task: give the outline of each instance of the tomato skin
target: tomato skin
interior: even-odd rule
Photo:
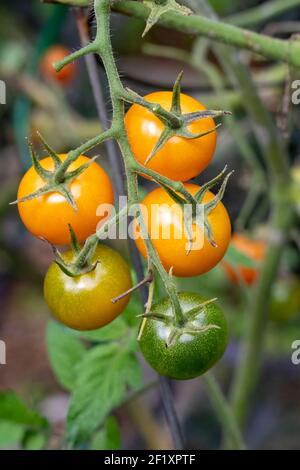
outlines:
[[[129,301],[130,296],[125,297],[119,301],[113,304],[110,300],[131,288],[132,284],[129,266],[119,253],[115,250],[102,244],[97,246],[93,259],[93,262],[99,261],[94,271],[73,278],[66,275],[55,262],[51,264],[46,274],[44,282],[44,296],[50,310],[55,318],[66,326],[78,330],[90,330],[99,328],[113,321],[118,315],[122,313]],[[74,255],[71,250],[63,254],[66,261],[71,261]]]
[[[216,130],[208,135],[197,139],[189,139],[177,136],[172,137],[163,147],[159,152],[157,152],[147,165],[147,167],[173,180],[180,181],[186,181],[196,176],[206,168],[212,159],[216,146]],[[127,112],[125,118],[125,124],[131,148],[136,159],[139,163],[143,164],[153,149],[164,128],[164,124],[150,111],[140,105],[134,104]],[[172,99],[172,92],[155,92],[144,97],[147,101],[160,104],[165,109],[170,110]],[[187,113],[199,111],[207,109],[202,104],[193,98],[185,94],[181,94],[181,104],[183,113]],[[197,133],[207,131],[214,128],[215,124],[213,118],[206,118],[193,122],[188,126],[188,130],[193,133]]]
[[[63,196],[56,192],[48,193],[34,199],[18,203],[19,214],[26,228],[35,236],[44,238],[53,244],[70,244],[70,237],[68,224],[71,224],[79,240],[83,241],[90,235],[96,231],[96,226],[104,218],[96,215],[97,207],[101,204],[113,204],[113,188],[109,177],[106,173],[97,163],[94,162],[77,177],[71,182],[71,192],[77,205],[77,212],[73,209]],[[20,183],[17,197],[20,199],[41,188],[45,183],[32,166],[25,174]],[[76,161],[71,164],[68,171],[74,170],[90,160],[88,157],[80,156]],[[49,157],[40,160],[41,165],[48,170],[54,170],[54,165],[52,159]],[[62,161],[66,158],[66,155],[59,155]]]
[[[153,244],[156,249],[162,263],[168,272],[173,267],[173,275],[181,277],[190,277],[202,274],[210,270],[218,264],[223,257],[230,241],[231,233],[231,226],[229,217],[226,209],[222,203],[218,204],[208,217],[208,219],[212,227],[213,235],[218,247],[212,246],[205,235],[204,240],[203,247],[192,250],[187,256],[188,239],[185,234],[184,229],[183,211],[162,188],[157,188],[148,194],[142,202],[142,209],[144,216],[145,223],[150,233],[155,229],[159,230],[159,237],[151,237]],[[146,258],[147,254],[146,246],[142,238],[138,238],[140,234],[138,223],[135,221],[134,230],[135,242],[142,255]],[[185,188],[192,194],[196,193],[200,187],[192,184],[185,184]],[[193,224],[193,229],[199,238],[203,235],[203,231],[197,225]],[[181,227],[182,231],[182,238],[176,239],[176,231],[173,227]],[[207,192],[203,202],[209,202],[214,196],[212,192]],[[167,240],[163,238],[163,230],[170,230],[170,236]]]
[[[140,341],[140,346],[143,356],[153,369],[162,375],[172,379],[183,380],[191,379],[200,376],[212,367],[222,356],[226,348],[228,341],[228,336],[227,323],[221,309],[216,304],[210,304],[205,307],[205,313],[199,317],[199,326],[213,325],[217,325],[220,329],[211,329],[205,332],[199,333],[192,335],[182,335],[175,343],[167,348],[165,342],[170,330],[170,326],[156,320],[147,319]],[[198,294],[186,293],[179,293],[179,300],[184,313],[207,300]],[[172,315],[172,307],[169,299],[164,299],[153,306],[152,310],[161,314]]]
[[[261,240],[254,240],[249,238],[244,235],[238,233],[234,233],[232,237],[231,243],[237,250],[246,255],[251,259],[258,262],[263,260],[265,255],[266,249],[266,243]],[[247,285],[251,285],[255,283],[259,276],[259,268],[253,267],[248,267],[241,265],[236,267],[224,261],[222,264],[228,278],[233,284],[239,284],[242,279]]]
[[[61,45],[55,45],[47,49],[41,60],[40,67],[40,71],[43,77],[47,79],[53,80],[57,82],[62,85],[66,85],[70,83],[73,79],[75,75],[76,71],[76,67],[75,63],[71,63],[65,66],[62,70],[58,72],[54,69],[53,64],[62,60],[72,52],[70,50]]]

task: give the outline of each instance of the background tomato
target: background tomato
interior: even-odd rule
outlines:
[[[147,362],[160,374],[173,379],[184,380],[196,377],[204,373],[214,365],[222,356],[226,348],[228,339],[227,324],[222,311],[216,304],[208,304],[199,314],[194,323],[201,328],[210,325],[215,325],[219,328],[213,328],[206,331],[195,334],[182,334],[178,338],[172,345],[166,348],[166,339],[170,333],[172,325],[172,321],[166,324],[158,320],[147,319],[140,340],[140,348]],[[186,293],[180,293],[179,298],[183,313],[185,313],[208,300],[198,294]],[[151,308],[155,312],[172,317],[172,307],[169,299],[164,299],[156,304]]]
[[[38,237],[43,237],[53,244],[69,244],[70,238],[68,224],[71,224],[80,242],[84,241],[90,234],[94,233],[98,224],[104,216],[101,217],[96,215],[97,207],[101,204],[113,204],[113,188],[109,177],[106,173],[97,163],[93,162],[88,168],[72,181],[71,186],[71,192],[77,205],[77,212],[72,208],[63,195],[53,192],[18,204],[19,213],[24,224],[31,233]],[[17,195],[18,199],[22,198],[37,190],[43,186],[44,182],[32,166],[25,174],[20,183]],[[74,170],[91,160],[85,156],[81,156],[69,166],[69,171]],[[54,170],[54,165],[52,159],[49,157],[40,160],[41,165],[48,170]],[[62,160],[66,159],[66,155],[59,155]]]
[[[203,241],[203,247],[201,242],[199,248],[193,249],[187,256],[188,240],[185,234],[183,212],[180,206],[175,204],[172,198],[161,188],[157,188],[148,194],[142,202],[143,213],[145,222],[151,237],[153,244],[166,270],[173,268],[173,274],[177,276],[188,277],[202,274],[210,270],[220,262],[224,255],[230,240],[231,232],[231,226],[229,217],[226,209],[220,201],[217,207],[209,214],[208,219],[211,225],[214,239],[217,244],[217,248],[212,246],[200,227],[193,223],[193,228],[195,236],[195,240]],[[147,258],[147,250],[143,239],[139,237],[140,233],[140,228],[136,221],[134,229],[137,247],[143,256]],[[199,186],[191,184],[186,184],[185,187],[191,194],[195,194],[199,190]],[[207,192],[204,199],[204,204],[214,198],[213,193]],[[182,237],[178,238],[178,230],[181,230]],[[169,233],[168,237],[165,236]]]
[[[79,330],[89,330],[99,328],[109,323],[117,317],[125,308],[131,296],[126,296],[114,304],[110,300],[126,291],[132,286],[129,266],[118,252],[105,245],[102,244],[97,246],[92,262],[100,261],[93,272],[75,277],[69,277],[62,271],[56,263],[52,263],[46,275],[44,282],[44,295],[49,308],[55,317],[61,322],[71,328]],[[74,255],[72,251],[69,251],[64,254],[65,261],[70,261]]]
[[[173,180],[186,181],[196,176],[207,167],[213,156],[216,145],[216,130],[208,135],[197,139],[189,139],[177,136],[172,137],[163,147],[160,151],[156,153],[147,166],[161,174]],[[143,164],[153,149],[164,128],[164,124],[151,112],[140,105],[134,104],[128,111],[125,118],[125,124],[131,148],[136,160]],[[172,92],[155,92],[144,97],[147,101],[160,104],[165,109],[170,110],[172,99]],[[181,104],[183,113],[190,113],[207,109],[202,104],[193,98],[185,94],[181,94]],[[205,132],[216,127],[213,118],[206,118],[192,122],[188,127],[189,131],[193,133]]]
[[[263,260],[265,254],[266,248],[266,243],[261,240],[255,240],[251,239],[244,235],[236,233],[232,237],[231,244],[240,252],[244,254],[254,261],[259,262]],[[251,285],[256,281],[259,274],[259,266],[251,267],[246,266],[242,264],[238,264],[236,267],[232,265],[226,261],[223,261],[222,264],[225,271],[230,281],[236,284],[238,284],[242,279],[246,284]]]
[[[73,63],[66,65],[61,71],[57,72],[56,71],[53,66],[54,63],[62,60],[72,52],[70,50],[61,45],[55,45],[47,49],[41,60],[40,67],[40,71],[42,76],[47,79],[54,80],[63,85],[67,85],[74,78],[76,70],[76,65]]]

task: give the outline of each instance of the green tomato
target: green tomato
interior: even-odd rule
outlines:
[[[110,247],[103,245],[98,245],[95,251],[92,261],[94,263],[98,261],[96,268],[91,272],[75,277],[70,277],[63,272],[56,263],[52,263],[48,270],[44,282],[44,297],[54,317],[62,323],[71,328],[78,330],[90,330],[99,328],[109,323],[117,317],[125,308],[129,300],[130,295],[123,298],[114,304],[111,300],[131,288],[132,284],[129,266],[119,253]],[[71,261],[74,255],[72,251],[64,252],[64,260]]]
[[[296,317],[300,312],[300,284],[299,280],[295,279],[282,279],[275,283],[272,294],[269,313],[271,319],[278,322],[287,321]]]
[[[221,309],[214,302],[201,306],[207,299],[198,294],[188,293],[179,293],[179,299],[185,320],[183,326],[176,326],[170,299],[165,299],[159,302],[152,307],[153,316],[146,321],[142,330],[140,340],[140,348],[145,359],[159,374],[174,379],[185,380],[194,378],[204,373],[214,365],[222,356],[226,348],[228,340],[227,322]]]

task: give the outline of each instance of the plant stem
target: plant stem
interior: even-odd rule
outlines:
[[[292,41],[273,38],[234,26],[228,23],[218,22],[199,15],[184,16],[174,12],[170,11],[161,16],[158,23],[179,31],[206,37],[210,39],[236,47],[240,49],[246,49],[270,59],[280,60],[296,67],[300,67],[300,41]],[[145,5],[139,2],[130,0],[119,0],[114,2],[113,8],[120,12],[145,20],[148,18],[149,10]],[[89,6],[89,0],[51,0],[52,3],[67,3],[76,6]]]
[[[245,450],[246,446],[244,442],[235,417],[220,388],[217,382],[214,377],[211,373],[206,373],[202,378],[211,402],[212,402],[213,407],[226,435],[230,437],[236,450]]]

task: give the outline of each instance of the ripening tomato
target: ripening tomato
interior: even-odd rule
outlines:
[[[44,238],[53,244],[69,244],[70,238],[68,224],[71,224],[79,241],[83,241],[90,235],[96,231],[97,224],[107,216],[103,210],[103,216],[97,216],[96,212],[99,205],[102,204],[113,205],[113,188],[109,177],[106,173],[97,163],[94,162],[71,182],[70,189],[77,206],[76,212],[67,201],[64,196],[57,192],[51,192],[30,200],[18,203],[19,214],[24,224],[33,235]],[[32,166],[25,174],[20,183],[17,197],[20,199],[36,191],[43,186],[45,183]],[[81,156],[71,164],[68,171],[71,171],[90,161],[89,157]],[[54,166],[53,161],[49,156],[39,161],[46,170],[53,170]],[[66,158],[65,154],[59,156],[62,161]]]
[[[161,150],[154,155],[147,165],[147,167],[173,180],[182,181],[186,181],[196,176],[206,168],[211,160],[215,151],[216,143],[216,131],[205,136],[194,139],[189,139],[182,137],[174,136],[165,144]],[[164,128],[163,122],[150,111],[140,105],[134,104],[127,112],[125,118],[125,123],[130,145],[136,160],[143,165],[157,142]],[[171,109],[172,96],[172,92],[155,92],[144,97],[148,102],[158,103],[167,110]],[[206,109],[202,104],[193,98],[185,94],[181,94],[181,105],[183,114],[201,111]],[[194,134],[208,131],[215,128],[215,124],[213,118],[203,118],[189,124],[188,130]]]
[[[266,249],[266,243],[261,240],[254,240],[249,238],[243,234],[235,233],[232,237],[231,243],[237,250],[244,254],[252,260],[258,263],[263,260],[265,255]],[[255,267],[250,267],[241,265],[233,266],[227,262],[223,261],[222,264],[225,271],[229,279],[232,283],[237,284],[242,280],[248,285],[252,285],[257,279],[259,275],[259,266]]]
[[[193,332],[192,334],[184,331],[185,325],[176,328],[178,334],[172,344],[166,348],[166,340],[170,334],[172,326],[172,308],[170,299],[165,299],[160,301],[153,306],[153,311],[170,318],[169,322],[164,322],[152,319],[147,319],[140,338],[140,347],[143,355],[148,363],[160,374],[173,379],[182,380],[191,379],[201,375],[211,368],[222,356],[226,348],[228,340],[228,336],[227,323],[223,313],[219,306],[214,303],[206,305],[193,322],[199,328],[210,326],[214,326],[213,328],[202,331]],[[178,297],[180,302],[183,314],[190,310],[195,309],[207,300],[198,294],[188,293],[179,293]]]
[[[116,250],[102,244],[99,244],[96,249],[92,261],[93,263],[99,261],[96,267],[92,272],[74,277],[70,277],[64,273],[56,263],[52,263],[48,270],[44,282],[44,293],[45,299],[51,311],[55,318],[68,327],[79,330],[90,330],[99,328],[113,321],[117,316],[123,312],[131,296],[127,296],[115,303],[112,303],[112,299],[127,291],[132,285],[130,271],[128,264]],[[71,261],[74,255],[73,251],[69,251],[63,254],[65,261]]]
[[[75,75],[76,69],[75,63],[71,63],[65,66],[62,70],[58,72],[54,69],[53,64],[62,60],[72,52],[61,45],[55,45],[47,49],[41,60],[40,67],[40,71],[43,77],[50,80],[54,80],[62,85],[66,85],[71,82]]]
[[[148,194],[142,202],[142,211],[147,229],[151,239],[163,265],[167,271],[171,269],[175,276],[184,277],[196,276],[204,273],[210,270],[218,264],[223,257],[230,241],[231,233],[231,226],[229,216],[225,207],[220,201],[216,208],[207,216],[211,226],[214,240],[218,246],[213,247],[205,235],[203,229],[199,225],[193,224],[193,247],[189,254],[187,254],[189,245],[187,235],[185,229],[183,212],[180,206],[174,202],[172,198],[161,188],[157,188]],[[133,226],[133,232],[136,244],[143,257],[147,257],[147,252],[145,243],[141,235],[141,230],[136,220]],[[195,194],[201,187],[193,184],[186,184],[185,187],[191,194]],[[208,191],[205,196],[203,202],[206,203],[214,198],[214,194]]]

